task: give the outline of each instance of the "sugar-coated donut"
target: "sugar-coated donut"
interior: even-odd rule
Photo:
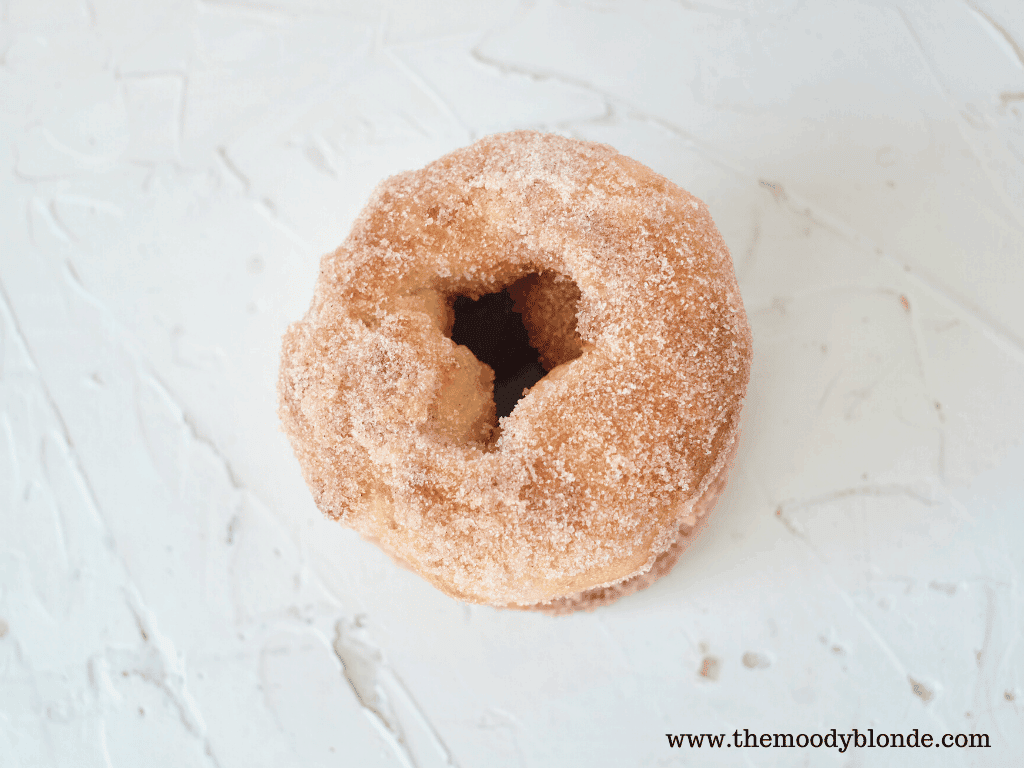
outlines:
[[[341,248],[323,258],[311,308],[284,336],[279,388],[281,419],[317,504],[325,514],[355,529],[449,595],[468,601],[562,612],[592,607],[644,586],[668,570],[702,525],[725,483],[750,371],[752,339],[727,248],[703,203],[648,168],[604,145],[527,131],[490,136],[417,170],[392,177],[378,187]],[[533,378],[498,373],[457,339],[474,337],[462,315],[491,300],[505,324],[521,323],[541,367]],[[501,340],[473,320],[481,357],[501,353]],[[516,387],[511,402],[541,374],[507,417],[496,412],[497,389]]]

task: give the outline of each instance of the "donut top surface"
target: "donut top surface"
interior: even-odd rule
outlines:
[[[736,435],[750,368],[752,341],[729,253],[704,204],[671,182],[608,146],[524,131],[492,136],[441,158],[421,170],[397,175],[380,184],[341,248],[323,258],[311,308],[285,335],[279,388],[281,417],[317,503],[325,513],[350,525],[452,596],[477,602],[528,606],[643,573],[693,519],[693,505],[722,468]],[[451,338],[456,297],[476,298],[508,289],[548,373],[500,421],[495,417],[493,371]]]

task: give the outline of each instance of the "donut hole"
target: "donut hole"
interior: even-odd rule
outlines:
[[[576,315],[580,292],[575,283],[561,275],[545,272],[526,275],[500,291],[479,296],[455,295],[451,300],[454,317],[450,335],[452,341],[468,348],[479,361],[491,367],[494,372],[494,402],[498,418],[510,415],[521,398],[554,367],[578,358],[584,348],[576,330]]]
[[[486,294],[475,301],[468,296],[457,296],[453,302],[454,320],[451,336],[453,342],[468,347],[479,361],[491,367],[494,372],[494,398],[497,418],[509,416],[525,392],[547,374],[540,360],[539,351],[529,344],[529,336],[520,313],[514,311],[514,302],[508,290],[504,288],[501,292]]]

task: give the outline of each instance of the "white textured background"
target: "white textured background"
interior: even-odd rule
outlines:
[[[261,766],[1018,766],[1024,764],[1024,404],[1024,12],[1019,0],[680,0],[561,2],[254,0],[0,0],[0,766],[255,768]],[[734,478],[701,544],[655,587],[595,613],[559,619],[454,603],[316,511],[276,421],[274,393],[280,334],[309,304],[320,254],[337,246],[376,181],[493,132],[526,126],[613,144],[707,201],[732,251],[755,336],[756,358]],[[669,750],[665,732],[720,732],[869,729],[990,734],[988,751]]]

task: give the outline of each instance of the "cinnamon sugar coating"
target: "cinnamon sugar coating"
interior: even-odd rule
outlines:
[[[449,595],[472,602],[572,611],[645,585],[644,574],[664,572],[708,512],[725,481],[750,371],[752,340],[728,251],[703,202],[607,145],[524,131],[493,136],[380,184],[341,248],[323,258],[311,308],[284,336],[279,385],[280,417],[317,504],[324,513],[359,531]],[[450,341],[455,296],[478,297],[508,288],[547,373],[499,423],[492,394],[495,373],[468,349]]]

